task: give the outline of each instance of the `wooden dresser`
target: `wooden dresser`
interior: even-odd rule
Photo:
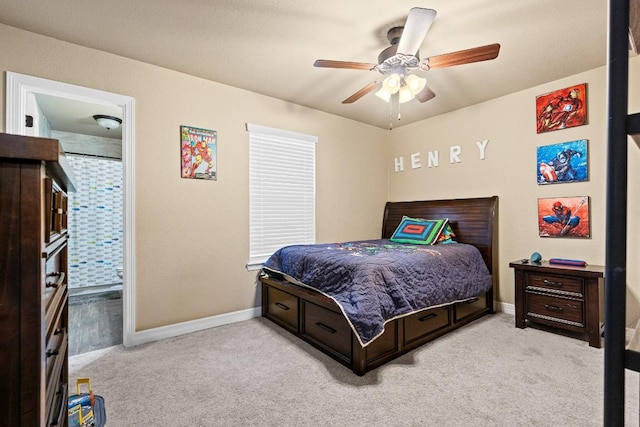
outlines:
[[[521,260],[512,262],[508,265],[514,269],[515,279],[515,295],[516,327],[525,328],[529,322],[538,323],[579,333],[587,336],[590,346],[600,348],[601,344],[600,321],[602,316],[601,307],[603,299],[604,273],[604,266],[590,265],[581,267],[553,264],[544,261],[540,263],[525,262]]]
[[[0,134],[0,417],[0,425],[29,427],[46,426],[67,426],[68,334],[67,246],[67,191],[74,191],[71,172],[58,140],[52,139]]]

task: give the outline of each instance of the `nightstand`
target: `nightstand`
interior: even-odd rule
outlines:
[[[584,334],[588,337],[589,345],[597,348],[601,347],[600,321],[601,305],[604,282],[604,266],[588,265],[584,267],[579,267],[550,264],[545,261],[538,263],[524,262],[520,260],[509,263],[509,267],[514,268],[515,278],[515,322],[517,328],[525,328],[529,322],[542,324]]]

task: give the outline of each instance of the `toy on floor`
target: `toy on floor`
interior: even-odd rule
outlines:
[[[68,423],[69,427],[103,427],[106,420],[106,415],[104,405],[104,399],[100,396],[94,395],[91,386],[89,378],[78,378],[76,381],[77,394],[69,396],[68,401]],[[87,393],[82,393],[82,385],[87,385]]]

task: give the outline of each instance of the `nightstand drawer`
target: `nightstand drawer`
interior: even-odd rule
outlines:
[[[527,290],[532,287],[545,289],[555,291],[572,293],[582,297],[584,293],[583,286],[583,280],[580,278],[557,275],[536,273],[529,273],[527,276]]]
[[[532,293],[527,293],[527,316],[550,320],[556,320],[562,323],[567,323],[579,327],[584,327],[584,305],[582,301]]]

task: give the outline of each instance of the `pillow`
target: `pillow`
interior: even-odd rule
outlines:
[[[404,216],[401,222],[396,229],[391,237],[390,241],[401,243],[407,243],[429,245],[433,245],[437,240],[444,227],[447,225],[448,219],[429,220]]]
[[[442,244],[457,243],[454,239],[456,236],[453,230],[448,222],[447,222],[446,226],[445,226],[440,234],[437,239],[436,244]]]

